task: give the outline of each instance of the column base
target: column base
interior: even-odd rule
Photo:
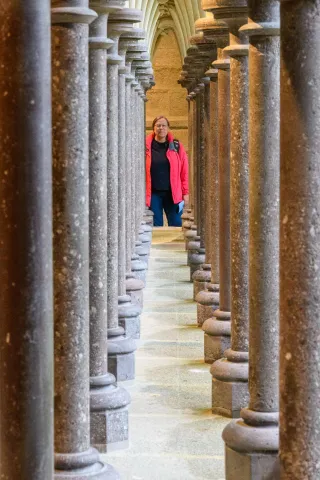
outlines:
[[[128,273],[130,274],[126,274],[126,280],[125,284],[126,288],[126,293],[131,297],[132,303],[137,305],[141,307],[142,309],[143,305],[143,292],[144,284],[141,279],[136,278],[134,274]]]
[[[185,248],[188,252],[188,246],[190,241],[194,241],[197,236],[196,226],[192,225],[190,229],[185,233]],[[189,266],[189,263],[188,264]]]
[[[144,233],[148,239],[148,240],[151,246],[152,240],[152,232],[153,230],[151,226],[146,224],[146,222],[142,222],[143,226]]]
[[[200,247],[200,238],[199,236],[195,236],[194,238],[189,241],[186,248],[187,252],[187,265],[190,266],[191,257],[192,255],[197,253]]]
[[[143,219],[146,223],[148,225],[153,226],[153,221],[154,213],[150,209],[146,209],[144,214]]]
[[[119,325],[124,328],[125,336],[135,339],[140,339],[140,315],[142,310],[140,306],[132,303],[130,295],[124,295],[119,297],[118,298],[118,313]]]
[[[268,455],[262,454],[247,454],[235,451],[225,446],[225,450],[226,480],[276,480],[280,479],[279,466],[277,465],[279,461],[277,453]]]
[[[231,323],[230,319],[231,317],[230,312],[224,312],[217,309],[214,313],[214,317],[206,320],[203,325],[202,328],[205,333],[204,338],[204,353],[205,363],[211,364],[217,360],[223,357],[224,351],[230,348],[231,336]]]
[[[130,395],[124,388],[120,387],[115,383],[115,379],[112,374],[108,374],[102,377],[94,377],[90,378],[90,444],[94,447],[101,453],[121,448],[126,448],[128,445],[128,410],[127,408],[131,401]]]
[[[248,405],[249,401],[248,378],[248,352],[234,352],[230,349],[223,353],[229,357],[218,360],[212,364],[210,371],[212,375],[212,412],[221,415],[233,418],[240,418],[240,411]],[[234,360],[231,362],[229,358]]]
[[[279,442],[278,412],[257,412],[244,408],[241,412],[241,419],[231,421],[224,429],[222,436],[225,443],[226,462],[226,480],[276,480],[280,479],[278,454]]]
[[[193,279],[193,275],[196,271],[200,270],[201,265],[204,263],[205,259],[205,250],[201,248],[199,248],[199,249],[196,253],[192,253],[190,256],[190,280],[192,283]]]
[[[202,264],[199,270],[195,272],[192,278],[193,282],[193,298],[196,302],[196,297],[198,293],[206,289],[211,280],[211,265],[209,264]]]
[[[114,329],[118,332],[108,331],[108,366],[109,372],[113,374],[117,381],[123,381],[135,379],[135,356],[136,344],[135,340],[127,337],[123,335],[123,327],[118,329]],[[119,336],[118,330],[122,332]]]
[[[135,244],[135,253],[139,255],[139,259],[146,265],[146,268],[148,268],[148,264],[149,254],[148,248],[141,242],[140,241],[136,241]]]
[[[214,285],[210,284],[207,290],[200,291],[197,295],[195,299],[197,303],[197,322],[199,327],[201,327],[205,321],[209,318],[213,316],[214,311],[218,308],[219,304],[219,285]]]
[[[91,448],[89,450],[79,453],[59,454],[55,454],[55,464],[54,479],[61,480],[120,480],[120,476],[113,467],[100,461],[98,450]]]
[[[144,286],[146,285],[147,268],[145,263],[141,261],[139,255],[134,253],[131,258],[131,267],[132,275],[136,278],[142,281]]]

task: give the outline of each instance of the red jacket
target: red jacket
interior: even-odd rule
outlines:
[[[170,164],[170,181],[174,205],[177,204],[183,200],[183,196],[189,194],[188,185],[188,159],[184,147],[180,142],[179,147],[179,154],[175,149],[173,141],[174,139],[173,135],[169,131],[167,138],[169,146],[166,154]],[[146,205],[150,207],[151,201],[151,145],[155,134],[152,133],[146,137]]]

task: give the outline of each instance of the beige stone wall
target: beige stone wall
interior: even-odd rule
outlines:
[[[148,101],[146,106],[147,126],[147,131],[150,132],[152,121],[156,116],[163,115],[169,119],[174,136],[180,140],[184,145],[187,150],[188,146],[187,119],[188,111],[188,107],[186,99],[186,90],[177,83],[182,67],[178,44],[174,33],[171,29],[168,34],[160,36],[157,42],[152,60],[154,70],[156,86],[147,92]]]

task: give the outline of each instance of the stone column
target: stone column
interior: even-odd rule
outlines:
[[[131,184],[130,209],[131,213],[130,218],[130,227],[131,257],[131,273],[129,270],[126,275],[126,291],[131,296],[133,303],[143,306],[143,289],[145,284],[146,272],[147,266],[140,259],[139,255],[135,252],[136,230],[136,207],[135,203],[136,193],[136,157],[137,159],[136,147],[137,135],[135,126],[136,124],[136,89],[138,82],[135,76],[135,69],[132,64],[133,60],[140,57],[141,53],[146,50],[146,45],[138,41],[144,38],[146,34],[141,30],[137,29],[130,32],[130,38],[126,33],[126,38],[132,39],[128,47],[126,57],[126,66],[130,68],[132,77],[130,94],[128,98],[128,107],[131,113],[130,121],[131,131],[130,135],[131,139],[131,154],[130,158],[131,172]]]
[[[217,159],[217,152],[214,151],[214,145],[217,146],[217,137],[216,139],[218,121],[215,117],[217,114],[217,104],[214,100],[217,96],[211,99],[213,90],[212,81],[213,79],[217,80],[217,70],[211,69],[205,74],[209,80],[206,104],[206,109],[207,125],[206,130],[207,134],[206,145],[207,156],[206,177],[208,181],[206,186],[207,194],[205,211],[207,212],[205,220],[206,222],[206,261],[201,270],[195,274],[194,283],[194,288],[198,282],[195,299],[197,302],[197,321],[199,326],[202,326],[205,320],[212,315],[219,304],[218,287],[219,279],[215,277],[215,283],[210,285],[211,275],[211,257],[214,252],[216,262],[212,267],[215,275],[219,261],[219,253],[218,255],[219,243],[217,240],[212,246],[212,237],[218,240],[218,200],[215,205],[214,197],[218,199],[218,165],[215,170],[213,168]],[[219,34],[219,30],[220,24],[213,19],[207,18],[196,20],[195,26],[197,32],[202,32],[204,46],[210,47],[210,52],[211,60],[216,59],[216,47],[215,36]],[[212,108],[210,105],[213,100]],[[213,215],[216,211],[216,217]],[[212,125],[216,125],[215,129]],[[208,289],[204,289],[207,285]]]
[[[207,128],[208,133],[207,154],[208,158],[206,170],[206,176],[208,180],[208,193],[206,209],[207,211],[207,227],[208,231],[207,240],[210,244],[208,261],[210,262],[210,281],[205,290],[199,291],[196,297],[197,307],[197,322],[199,326],[203,326],[204,322],[213,315],[213,311],[218,307],[219,303],[219,213],[218,209],[219,205],[219,197],[218,180],[219,176],[218,167],[217,143],[218,123],[218,103],[217,84],[218,70],[211,68],[206,73],[210,81],[210,92],[208,106],[210,111],[209,116],[209,124]],[[206,324],[210,323],[210,319]],[[206,354],[205,361],[207,361]]]
[[[132,144],[132,137],[134,133],[134,113],[132,109],[132,83],[136,80],[131,72],[131,61],[127,58],[130,53],[130,48],[136,45],[141,40],[145,38],[145,32],[141,29],[136,28],[122,34],[119,42],[120,50],[126,52],[125,60],[126,70],[126,174],[126,253],[126,291],[130,296],[135,304],[142,305],[142,291],[144,287],[146,274],[146,266],[140,260],[138,255],[133,252],[132,225],[133,221],[132,188],[133,179],[132,164],[133,149]],[[119,308],[119,322],[125,327],[125,322],[122,321],[121,314],[121,308]],[[140,327],[139,331],[133,336],[138,337],[140,334]]]
[[[315,480],[320,477],[319,452],[319,343],[319,263],[320,259],[319,218],[320,193],[319,184],[319,134],[320,130],[319,107],[319,83],[318,79],[319,65],[319,3],[293,1],[282,1],[281,8],[281,133],[280,218],[280,451],[281,479],[286,480],[310,479]],[[305,58],[303,68],[301,64],[301,57]]]
[[[196,58],[200,60],[200,64],[202,68],[201,77],[201,84],[203,88],[200,94],[200,124],[199,147],[199,215],[200,219],[198,231],[200,238],[200,247],[199,254],[205,255],[204,261],[193,275],[194,289],[194,293],[193,298],[195,299],[200,290],[204,290],[206,285],[210,280],[210,247],[207,248],[207,216],[206,214],[207,210],[206,205],[208,184],[205,173],[207,158],[207,134],[205,122],[209,123],[208,107],[209,103],[209,87],[210,79],[204,75],[211,62],[216,56],[216,48],[211,39],[206,39],[199,27],[199,19],[195,24],[197,33],[190,39],[191,43],[197,46],[198,52]],[[208,28],[208,24],[214,23],[213,19],[200,19],[200,28],[204,23]]]
[[[256,2],[251,7],[249,23],[241,28],[241,32],[248,34],[250,39],[249,62],[249,92],[250,104],[249,137],[249,270],[249,391],[250,395],[249,408],[241,410],[241,419],[230,423],[223,432],[223,437],[226,444],[226,479],[257,479],[268,478],[277,479],[278,457],[278,331],[279,271],[278,266],[279,244],[279,2],[273,0]],[[239,477],[238,471],[243,472]]]
[[[120,478],[113,470],[99,460],[98,452],[90,447],[89,388],[89,216],[88,122],[88,25],[98,16],[94,11],[88,9],[88,3],[83,2],[52,0],[52,54],[53,136],[53,245],[54,249],[55,367],[55,409],[54,413],[55,435],[55,479],[114,478]]]
[[[111,14],[108,21],[110,37],[114,42],[107,55],[108,65],[107,83],[108,87],[108,105],[107,109],[108,127],[107,162],[108,168],[107,175],[108,181],[107,186],[108,234],[108,283],[107,287],[108,297],[108,344],[109,366],[110,372],[114,374],[117,380],[128,380],[133,379],[135,374],[134,360],[135,341],[125,334],[124,328],[119,325],[118,308],[118,278],[119,234],[118,229],[119,199],[118,182],[119,166],[119,67],[123,59],[118,55],[119,38],[122,33],[132,28],[135,18],[132,10],[124,9],[116,13]]]
[[[27,0],[23,3],[10,0],[1,0],[0,5],[1,28],[0,131],[1,184],[0,197],[0,230],[1,240],[0,257],[1,273],[0,310],[1,365],[0,370],[0,465],[1,477],[5,480],[18,479],[51,480],[53,476],[53,346],[52,235],[51,120],[50,16],[49,2],[37,3]]]
[[[213,312],[213,316],[204,322],[203,327],[205,334],[204,340],[205,358],[207,363],[212,363],[222,357],[225,350],[230,347],[230,334],[231,330],[230,315],[231,306],[230,249],[230,77],[229,73],[230,61],[222,51],[228,43],[228,29],[224,22],[216,20],[215,24],[209,29],[202,28],[206,36],[212,35],[217,46],[217,60],[212,63],[213,67],[218,70],[218,148],[219,196],[219,298],[219,308]],[[217,302],[217,284],[213,282],[212,301]],[[217,2],[205,2],[205,10],[212,10]]]
[[[126,119],[126,80],[127,68],[125,62],[126,53],[128,44],[123,42],[119,39],[119,43],[118,52],[121,58],[121,62],[118,68],[118,115],[118,176],[119,180],[118,187],[118,275],[118,311],[119,325],[123,327],[126,335],[136,339],[140,337],[140,320],[141,306],[131,302],[131,296],[126,294],[126,228],[128,225],[126,222],[126,192],[127,180],[126,176],[127,152],[127,144],[126,142],[128,119]],[[125,9],[117,13],[112,14],[110,18],[113,22],[120,22],[124,19],[133,23],[141,21],[142,15],[140,10]],[[122,34],[126,40],[126,34],[131,32],[132,30],[121,25]]]
[[[248,344],[249,322],[248,273],[249,268],[248,241],[249,226],[248,151],[248,52],[247,37],[238,33],[239,28],[247,22],[247,11],[244,0],[239,0],[231,9],[229,4],[225,7],[220,5],[219,10],[214,10],[215,18],[225,21],[229,28],[229,45],[224,51],[231,57],[230,64],[230,145],[231,189],[231,219],[230,223],[231,237],[231,291],[232,295],[231,312],[231,348],[224,352],[224,358],[216,361],[211,368],[211,373],[213,378],[212,389],[212,402],[213,412],[232,417],[239,417],[241,408],[245,407],[248,402]]]
[[[128,412],[126,407],[130,402],[130,396],[124,389],[117,386],[114,375],[108,373],[107,338],[108,327],[107,322],[107,258],[108,254],[107,243],[107,98],[107,76],[106,51],[112,43],[107,37],[107,26],[108,14],[117,6],[113,0],[110,8],[110,1],[105,0],[103,5],[100,1],[93,0],[89,6],[98,13],[99,17],[91,23],[89,30],[89,167],[89,175],[90,269],[89,279],[90,283],[90,430],[91,444],[102,452],[106,452],[107,448],[125,444],[128,440]],[[123,4],[119,1],[118,8]]]

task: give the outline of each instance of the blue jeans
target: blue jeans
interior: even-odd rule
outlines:
[[[171,191],[159,191],[157,192],[153,192],[151,196],[151,204],[150,208],[154,214],[154,226],[163,226],[163,211],[164,209],[168,222],[168,226],[181,227],[182,223],[181,216],[182,212],[177,213],[178,205],[173,203],[172,195]]]

